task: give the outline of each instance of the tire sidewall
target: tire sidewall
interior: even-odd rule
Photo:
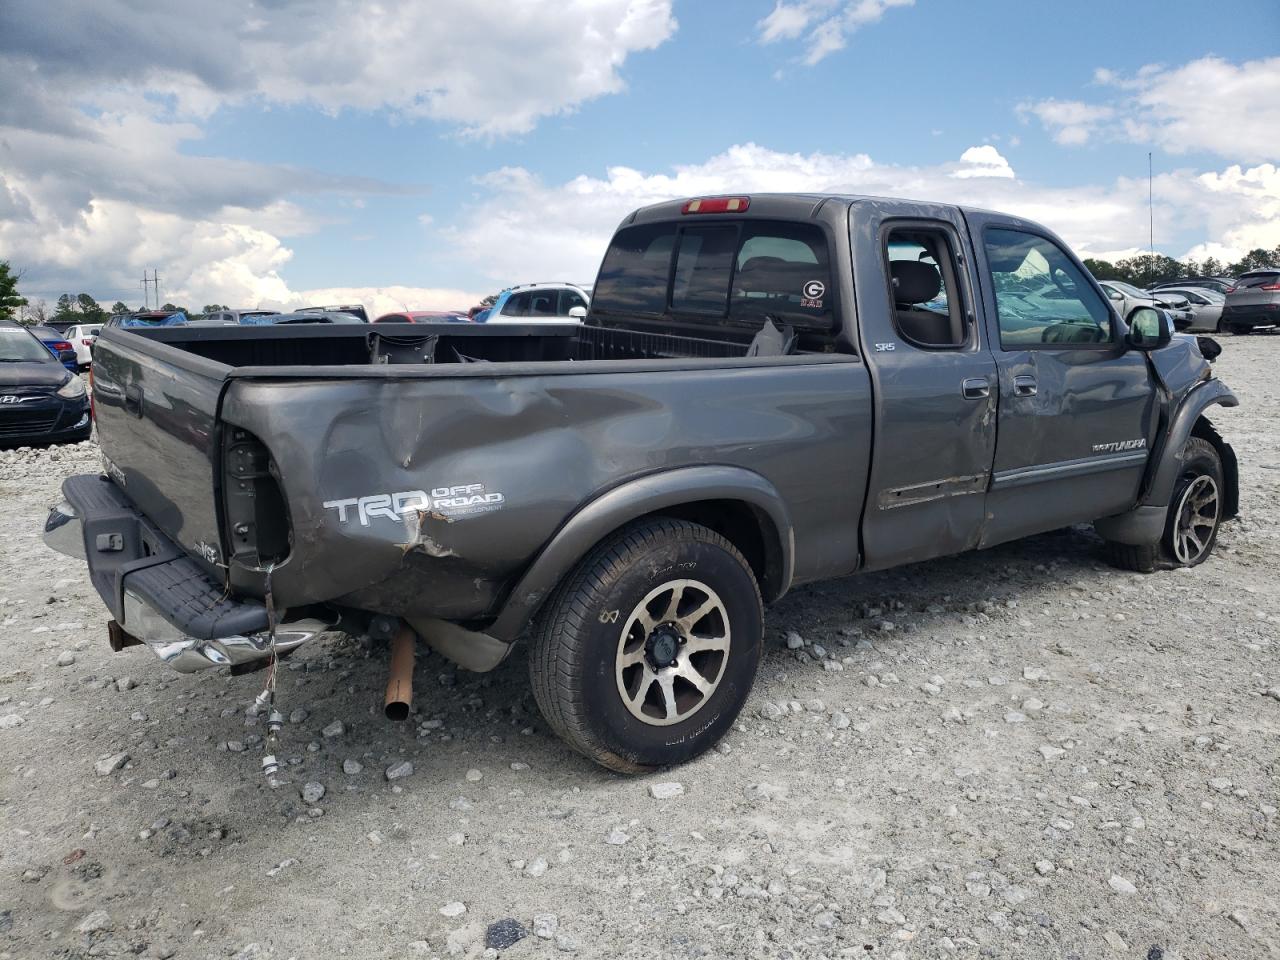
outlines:
[[[1212,554],[1221,525],[1224,493],[1224,474],[1220,458],[1207,441],[1193,442],[1200,438],[1192,438],[1187,447],[1190,453],[1181,466],[1170,503],[1169,512],[1161,545],[1167,561],[1176,567],[1195,566],[1204,562]],[[1178,507],[1184,492],[1194,479],[1204,474],[1211,476],[1217,486],[1218,494],[1218,516],[1206,548],[1191,564],[1185,564],[1179,560],[1174,549],[1174,539],[1178,521]]]
[[[715,543],[687,536],[640,550],[617,575],[594,590],[583,651],[583,700],[585,717],[601,747],[635,765],[649,767],[679,764],[705,751],[721,737],[736,718],[753,684],[762,649],[762,614],[758,590],[753,577],[740,557]],[[700,581],[718,593],[729,616],[730,648],[719,683],[707,701],[686,720],[663,726],[647,724],[630,714],[616,686],[616,657],[622,632],[634,609],[649,592],[665,583],[682,579]]]

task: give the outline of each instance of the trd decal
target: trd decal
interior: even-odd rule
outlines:
[[[499,510],[505,501],[504,494],[497,492],[486,492],[484,484],[464,484],[445,487],[434,488],[429,492],[417,490],[327,501],[323,503],[323,508],[336,510],[340,524],[357,517],[361,526],[368,526],[371,519],[381,517],[400,523],[408,515],[418,512],[440,514],[447,519]]]
[[[1146,449],[1147,442],[1145,438],[1139,438],[1130,440],[1116,441],[1091,445],[1093,453],[1104,453],[1119,452]]]

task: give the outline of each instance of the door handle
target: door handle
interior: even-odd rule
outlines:
[[[962,381],[962,396],[966,399],[980,399],[988,397],[990,392],[990,385],[988,380],[984,378],[970,378]]]
[[[1014,396],[1025,397],[1036,396],[1038,388],[1036,380],[1033,376],[1025,375],[1014,376]]]

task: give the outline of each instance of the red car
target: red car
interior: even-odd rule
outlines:
[[[385,314],[375,319],[373,323],[437,323],[470,322],[466,311],[456,310],[454,311],[407,311]]]

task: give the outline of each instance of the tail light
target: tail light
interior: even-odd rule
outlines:
[[[1280,282],[1274,283],[1264,284],[1259,287],[1260,290],[1267,291],[1280,291]]]
[[[714,198],[697,199],[686,201],[681,208],[682,214],[707,214],[733,212],[744,212],[748,209],[750,202],[749,197],[718,197]]]
[[[54,350],[59,352],[64,351],[71,351],[75,349],[69,341],[60,340],[58,341],[54,341],[51,345]]]
[[[82,345],[88,346],[92,346],[93,340],[84,337],[81,341]]]
[[[1231,286],[1225,290],[1225,294],[1230,294],[1236,292],[1237,288],[1235,286]]]

